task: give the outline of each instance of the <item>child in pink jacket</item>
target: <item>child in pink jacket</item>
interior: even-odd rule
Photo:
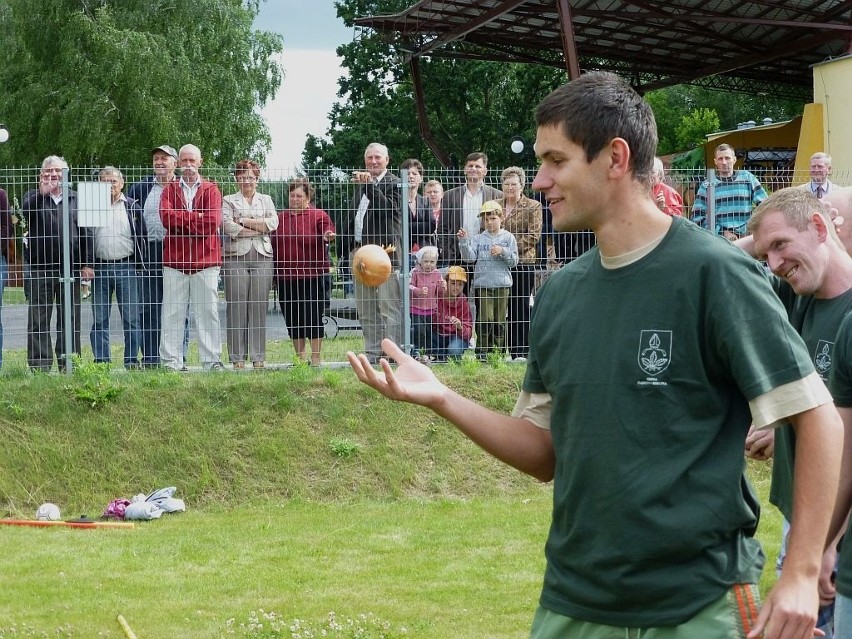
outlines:
[[[414,349],[414,356],[423,361],[429,360],[427,351],[431,348],[432,338],[432,324],[437,305],[439,291],[446,290],[446,283],[437,268],[438,250],[436,246],[426,246],[420,248],[416,253],[416,264],[411,271],[409,284],[412,342]]]

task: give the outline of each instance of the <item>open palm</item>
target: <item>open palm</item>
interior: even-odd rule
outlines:
[[[398,364],[395,371],[387,359],[381,359],[381,371],[373,368],[364,354],[357,355],[352,352],[347,353],[347,357],[359,380],[370,386],[386,397],[393,399],[430,407],[434,407],[446,395],[447,387],[438,380],[430,369],[405,353],[392,340],[384,339],[381,344],[384,352]]]

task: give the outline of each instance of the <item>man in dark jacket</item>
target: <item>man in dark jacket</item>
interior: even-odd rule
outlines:
[[[362,245],[371,244],[396,247],[390,254],[393,270],[389,278],[378,287],[369,287],[355,280],[356,309],[363,331],[366,352],[373,362],[377,362],[382,353],[380,343],[386,337],[402,343],[402,305],[400,273],[402,249],[401,198],[400,179],[387,170],[389,155],[386,145],[371,142],[366,148],[364,158],[366,170],[354,172],[353,177],[356,187],[353,202],[353,212],[349,222],[349,236],[353,253]]]
[[[480,233],[480,209],[484,202],[501,198],[503,192],[484,183],[488,170],[487,166],[488,158],[484,152],[474,152],[467,156],[464,169],[465,177],[465,184],[446,191],[443,197],[441,207],[441,217],[438,224],[437,239],[439,250],[439,266],[464,265],[459,252],[457,232],[464,227],[470,236]]]
[[[29,296],[27,355],[30,369],[50,372],[54,359],[50,330],[54,305],[57,309],[55,354],[59,368],[64,367],[70,353],[80,354],[80,278],[89,279],[92,275],[92,237],[89,230],[78,226],[77,213],[77,195],[73,190],[63,190],[62,173],[68,164],[59,156],[48,156],[42,164],[38,189],[27,192],[23,197],[22,212],[28,226]],[[66,296],[62,273],[63,265],[63,200],[67,200],[71,251],[70,260],[71,265],[72,343],[66,346],[64,337]]]
[[[0,367],[2,367],[3,332],[2,319],[2,303],[3,293],[8,273],[8,264],[10,247],[14,237],[14,233],[6,190],[0,189]]]
[[[147,234],[147,268],[139,274],[140,325],[143,362],[144,367],[154,368],[160,366],[160,355],[161,319],[163,295],[163,275],[162,266],[163,242],[166,235],[159,213],[159,206],[164,187],[176,179],[175,172],[178,156],[177,150],[168,145],[161,145],[152,150],[153,174],[134,184],[128,190],[127,197],[137,202],[143,211]],[[184,357],[188,346],[188,328],[185,332],[184,347]]]

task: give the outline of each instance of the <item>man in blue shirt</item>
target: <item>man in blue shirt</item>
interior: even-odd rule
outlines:
[[[727,144],[721,144],[715,149],[714,162],[716,169],[716,176],[713,181],[714,193],[712,207],[708,204],[708,191],[710,184],[708,180],[703,181],[697,193],[692,212],[692,220],[703,227],[708,229],[708,220],[711,210],[715,215],[715,233],[733,241],[747,234],[745,228],[754,207],[767,198],[767,193],[754,175],[746,170],[735,171],[736,157],[733,147]]]

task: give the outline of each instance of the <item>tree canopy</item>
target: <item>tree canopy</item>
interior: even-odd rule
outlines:
[[[429,124],[441,148],[461,163],[470,151],[487,150],[492,164],[517,163],[509,149],[511,139],[517,135],[531,141],[534,134],[533,111],[541,97],[561,83],[564,73],[559,69],[540,66],[440,58],[420,60]],[[415,107],[414,90],[408,65],[398,63],[400,53],[366,30],[361,37],[336,49],[349,75],[339,80],[339,101],[329,114],[330,128],[324,139],[309,135],[302,160],[306,167],[361,166],[364,149],[369,142],[378,141],[388,145],[394,163],[409,157],[419,157],[425,164],[434,165],[438,163],[420,135]],[[343,0],[337,3],[338,15],[347,26],[353,26],[354,18],[365,14],[399,12],[411,4],[406,0]]]
[[[735,129],[740,122],[751,120],[759,122],[768,117],[776,121],[788,120],[802,113],[804,104],[795,101],[756,94],[732,93],[687,85],[679,85],[648,93],[645,97],[652,107],[657,121],[659,138],[658,155],[663,155],[688,150],[703,142],[707,133]]]
[[[518,157],[510,152],[510,142],[515,135],[523,138],[529,150],[535,134],[533,116],[536,105],[548,92],[567,80],[564,69],[535,65],[433,57],[420,59],[428,123],[439,146],[461,164],[468,153],[479,150],[487,152],[492,166],[504,166],[521,162],[531,163],[531,156]],[[409,67],[399,62],[403,54],[366,29],[358,39],[337,49],[349,76],[339,79],[339,101],[329,113],[330,125],[325,137],[308,136],[302,158],[305,168],[360,167],[366,144],[377,140],[389,146],[393,164],[413,156],[431,166],[439,163],[423,140],[418,127],[414,93]],[[648,93],[646,97],[654,110],[660,134],[659,155],[686,150],[703,140],[703,134],[735,127],[738,121],[768,117],[784,119],[800,114],[803,105],[764,96],[732,94],[689,86],[679,86]],[[350,28],[358,16],[400,12],[412,4],[409,0],[337,0],[337,14]]]
[[[200,147],[208,163],[227,165],[246,156],[262,159],[271,141],[259,109],[275,95],[284,74],[272,55],[283,50],[282,36],[252,29],[260,0],[206,0],[203,4],[169,0],[8,0],[0,5],[0,87],[0,119],[12,133],[9,142],[0,146],[0,163],[32,164],[51,154],[60,154],[71,163],[95,165],[149,163],[151,146],[167,143],[177,147],[190,142]]]

